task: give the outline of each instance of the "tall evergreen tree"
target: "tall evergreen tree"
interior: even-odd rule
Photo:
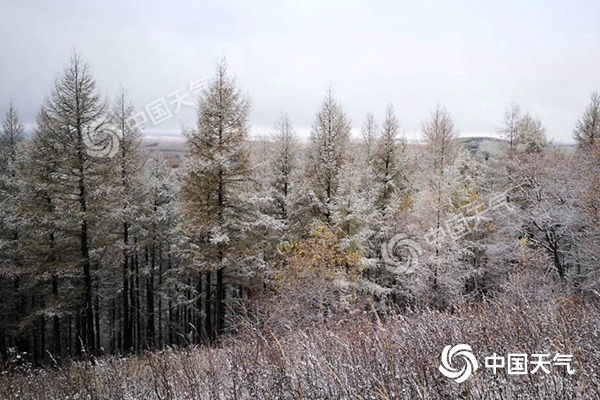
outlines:
[[[0,303],[0,355],[1,361],[5,360],[7,355],[7,347],[11,345],[16,335],[16,329],[17,315],[23,310],[18,310],[20,287],[19,276],[21,272],[22,257],[19,253],[19,239],[24,225],[18,209],[19,203],[22,197],[22,185],[19,174],[19,165],[23,157],[24,147],[24,128],[19,119],[16,108],[11,101],[8,107],[0,132],[0,295],[3,299]]]
[[[226,270],[235,266],[239,256],[240,242],[243,234],[240,230],[240,223],[249,215],[244,203],[244,188],[248,181],[250,169],[246,146],[248,131],[249,100],[240,92],[233,78],[229,76],[225,61],[220,61],[216,69],[216,75],[200,96],[197,114],[197,126],[185,133],[190,152],[190,158],[182,182],[184,232],[190,239],[193,264],[195,269],[205,271],[205,335],[212,339],[224,330],[225,322]],[[212,274],[217,275],[213,298]]]
[[[443,308],[447,306],[448,292],[456,289],[455,281],[459,274],[457,267],[459,255],[456,251],[456,241],[446,235],[446,222],[452,215],[448,205],[452,204],[452,196],[456,188],[457,176],[457,162],[460,152],[460,147],[452,118],[443,107],[438,106],[429,118],[423,124],[423,136],[425,141],[423,166],[424,178],[424,192],[426,199],[421,199],[421,205],[424,209],[423,216],[428,219],[427,225],[429,229],[427,233],[428,242],[433,246],[429,258],[426,262],[427,267],[425,276],[426,282],[425,288],[427,296],[431,296],[430,302],[437,307]]]
[[[406,143],[400,136],[400,128],[399,123],[393,108],[390,104],[386,111],[386,115],[382,125],[380,134],[377,138],[373,160],[373,168],[378,192],[377,197],[377,205],[380,210],[385,212],[386,208],[390,205],[390,200],[398,193],[406,188],[406,168],[407,168],[405,156],[406,148]]]
[[[378,127],[373,114],[372,113],[368,113],[365,118],[365,120],[361,128],[362,140],[365,147],[365,155],[368,162],[371,162],[376,145],[376,141],[378,136]]]
[[[275,126],[274,139],[275,144],[274,155],[271,161],[271,168],[273,175],[273,180],[272,185],[274,192],[274,199],[278,210],[277,214],[280,219],[286,221],[289,215],[290,200],[292,192],[292,187],[294,183],[294,175],[298,166],[298,159],[297,154],[298,150],[297,135],[289,119],[286,115],[282,115],[277,122]]]
[[[141,148],[141,131],[129,123],[129,118],[134,114],[135,110],[133,106],[127,99],[125,91],[121,88],[116,98],[111,114],[112,124],[121,139],[115,159],[115,173],[119,176],[115,183],[118,196],[119,206],[115,208],[117,215],[115,216],[121,227],[121,233],[120,238],[122,250],[122,290],[121,294],[122,310],[122,325],[121,329],[122,337],[122,350],[126,352],[132,350],[134,336],[132,323],[136,314],[141,312],[139,308],[134,307],[136,301],[134,297],[135,269],[133,261],[134,237],[140,237],[141,233],[140,221],[144,199],[143,174],[144,160]]]
[[[338,191],[342,172],[345,165],[350,138],[351,125],[348,117],[343,110],[339,101],[334,98],[332,88],[330,88],[318,112],[310,134],[310,141],[306,166],[306,173],[310,188],[314,197],[314,205],[316,216],[328,224],[331,224],[332,211],[334,207],[333,203]]]
[[[40,189],[39,193],[46,197],[46,202],[39,203],[44,212],[60,215],[60,221],[56,220],[58,231],[50,232],[52,241],[58,240],[60,235],[64,247],[61,252],[62,263],[74,270],[79,269],[79,277],[77,287],[81,289],[81,300],[77,307],[76,330],[84,350],[96,353],[99,343],[99,319],[95,317],[99,310],[95,290],[95,270],[99,265],[96,253],[101,239],[98,235],[111,204],[107,193],[112,177],[112,164],[110,158],[96,157],[89,145],[104,135],[108,125],[107,108],[96,88],[96,84],[80,54],[74,53],[67,68],[56,81],[40,112],[37,129],[34,136],[31,163],[33,185]]]
[[[149,208],[144,224],[148,233],[147,241],[150,249],[150,256],[147,280],[147,302],[146,306],[148,315],[146,339],[150,348],[154,340],[161,348],[166,343],[171,342],[174,335],[173,324],[169,324],[169,317],[179,281],[179,276],[170,272],[179,266],[178,257],[174,249],[178,244],[182,233],[177,229],[178,213],[176,198],[178,189],[175,175],[160,154],[156,154],[149,158],[145,171],[145,185],[148,191],[146,201]],[[197,310],[201,310],[201,303]],[[157,331],[153,331],[156,324]],[[152,318],[155,313],[156,318]]]

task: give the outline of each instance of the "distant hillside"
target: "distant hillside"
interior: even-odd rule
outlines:
[[[159,152],[163,154],[167,161],[171,166],[176,168],[180,165],[183,158],[187,155],[188,151],[185,141],[180,138],[175,138],[167,136],[154,136],[150,137],[146,137],[143,142],[145,147],[150,153]],[[485,158],[491,155],[497,155],[501,153],[504,146],[509,143],[504,139],[488,136],[479,136],[477,137],[463,137],[458,139],[472,155],[479,153]],[[557,147],[563,147],[570,151],[575,149],[575,144],[566,144],[558,143],[553,145]],[[420,146],[422,142],[410,143],[411,146]],[[261,143],[254,139],[249,139],[253,143]],[[262,149],[264,153],[267,149]]]

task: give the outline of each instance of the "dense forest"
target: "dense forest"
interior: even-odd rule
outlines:
[[[141,129],[130,122],[135,111],[124,89],[113,101],[105,99],[82,55],[75,53],[51,86],[30,136],[18,117],[18,105],[9,104],[0,133],[0,370],[59,365],[63,360],[138,353],[172,346],[217,345],[225,338],[245,334],[248,325],[280,335],[293,335],[307,327],[346,324],[366,318],[378,324],[416,310],[428,310],[432,318],[450,318],[458,310],[494,301],[564,297],[594,302],[600,281],[600,95],[594,94],[578,121],[573,121],[576,146],[555,145],[547,139],[542,122],[513,103],[505,111],[500,140],[463,140],[449,112],[439,105],[422,122],[422,141],[408,144],[394,106],[366,116],[360,127],[361,137],[351,135],[353,124],[332,89],[328,89],[315,115],[309,138],[300,138],[285,113],[276,120],[268,138],[249,137],[250,98],[236,83],[225,61],[220,61],[197,99],[197,122],[184,130],[188,154],[180,166],[173,167],[157,152],[147,152]]]

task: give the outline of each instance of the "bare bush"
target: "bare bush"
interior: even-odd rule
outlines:
[[[600,394],[599,355],[596,349],[600,336],[600,310],[595,301],[557,297],[540,302],[515,294],[510,302],[489,302],[465,306],[452,314],[435,311],[420,311],[397,316],[384,323],[375,322],[366,315],[355,320],[320,325],[278,337],[267,328],[258,329],[249,324],[236,335],[226,339],[216,348],[169,349],[156,353],[148,353],[125,359],[110,357],[98,359],[94,367],[88,362],[79,362],[53,370],[34,371],[0,378],[0,392],[5,399],[296,399],[514,399],[598,398]],[[512,352],[572,354],[575,374],[569,375],[556,368],[549,374],[508,375],[501,369],[496,376],[483,366],[463,384],[457,384],[440,374],[438,368],[441,351],[445,346],[468,342],[479,359],[492,353],[505,354]]]

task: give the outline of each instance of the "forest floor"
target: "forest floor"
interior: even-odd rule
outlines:
[[[298,330],[286,335],[276,335],[265,329],[246,328],[226,339],[217,347],[196,347],[184,349],[169,349],[125,358],[112,356],[103,357],[94,362],[70,362],[58,368],[8,374],[0,377],[0,398],[7,399],[382,399],[600,399],[600,307],[595,301],[561,298],[534,302],[515,298],[509,303],[486,302],[468,305],[450,314],[434,311],[407,312],[382,321],[372,316]],[[499,368],[496,374],[485,366],[485,358],[494,354],[505,357],[510,353],[525,353],[533,361],[532,354],[550,353],[550,361],[556,353],[573,356],[570,364],[575,372],[569,375],[566,365],[546,365],[549,373],[539,370],[521,375],[507,374],[507,368]],[[469,344],[480,366],[465,382],[457,383],[439,371],[441,353],[446,345]],[[461,369],[465,361],[459,354],[452,359],[452,366]]]

